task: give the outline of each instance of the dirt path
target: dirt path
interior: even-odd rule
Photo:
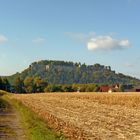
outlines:
[[[0,105],[1,103],[0,112],[0,140],[25,140],[25,137],[23,128],[21,126],[23,125],[21,125],[19,116],[18,112],[16,112],[15,108],[10,104],[7,103],[9,102],[5,102],[5,101],[1,99],[0,100]],[[4,101],[4,105],[3,105],[2,101],[3,102]]]

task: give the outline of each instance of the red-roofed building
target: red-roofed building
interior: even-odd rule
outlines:
[[[119,90],[119,85],[102,85],[100,88],[100,92],[110,92],[108,93],[114,92],[118,92]]]
[[[110,86],[106,85],[104,85],[100,87],[100,92],[108,92],[110,90]]]

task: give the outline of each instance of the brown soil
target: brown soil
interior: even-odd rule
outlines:
[[[82,93],[65,93],[67,94],[59,93],[60,94],[54,93],[50,93],[46,94],[41,94],[19,95],[14,95],[13,98],[17,99],[37,113],[43,118],[48,121],[51,126],[68,135],[70,139],[77,140],[85,139],[86,140],[140,140],[140,94],[136,94],[132,93],[128,94],[100,94],[88,93],[90,94]]]

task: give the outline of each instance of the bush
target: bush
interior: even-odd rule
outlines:
[[[71,85],[63,85],[62,87],[62,91],[65,92],[74,92],[74,90]]]
[[[63,86],[57,85],[49,85],[43,90],[46,92],[63,92],[62,87]]]
[[[98,85],[94,84],[75,84],[71,85],[49,85],[45,88],[44,92],[78,92],[76,91],[85,92],[98,92],[100,88],[99,87]]]

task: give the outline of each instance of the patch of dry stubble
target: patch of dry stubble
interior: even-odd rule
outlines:
[[[39,116],[46,120],[50,126],[59,131],[61,131],[71,139],[85,139],[92,140],[96,139],[101,140],[140,140],[140,95],[136,93],[126,93],[128,94],[123,93],[105,94],[101,93],[95,94],[97,93],[49,93],[45,94],[36,94],[18,95],[14,95],[11,97],[20,101],[25,105],[32,109],[35,112],[39,114]]]

